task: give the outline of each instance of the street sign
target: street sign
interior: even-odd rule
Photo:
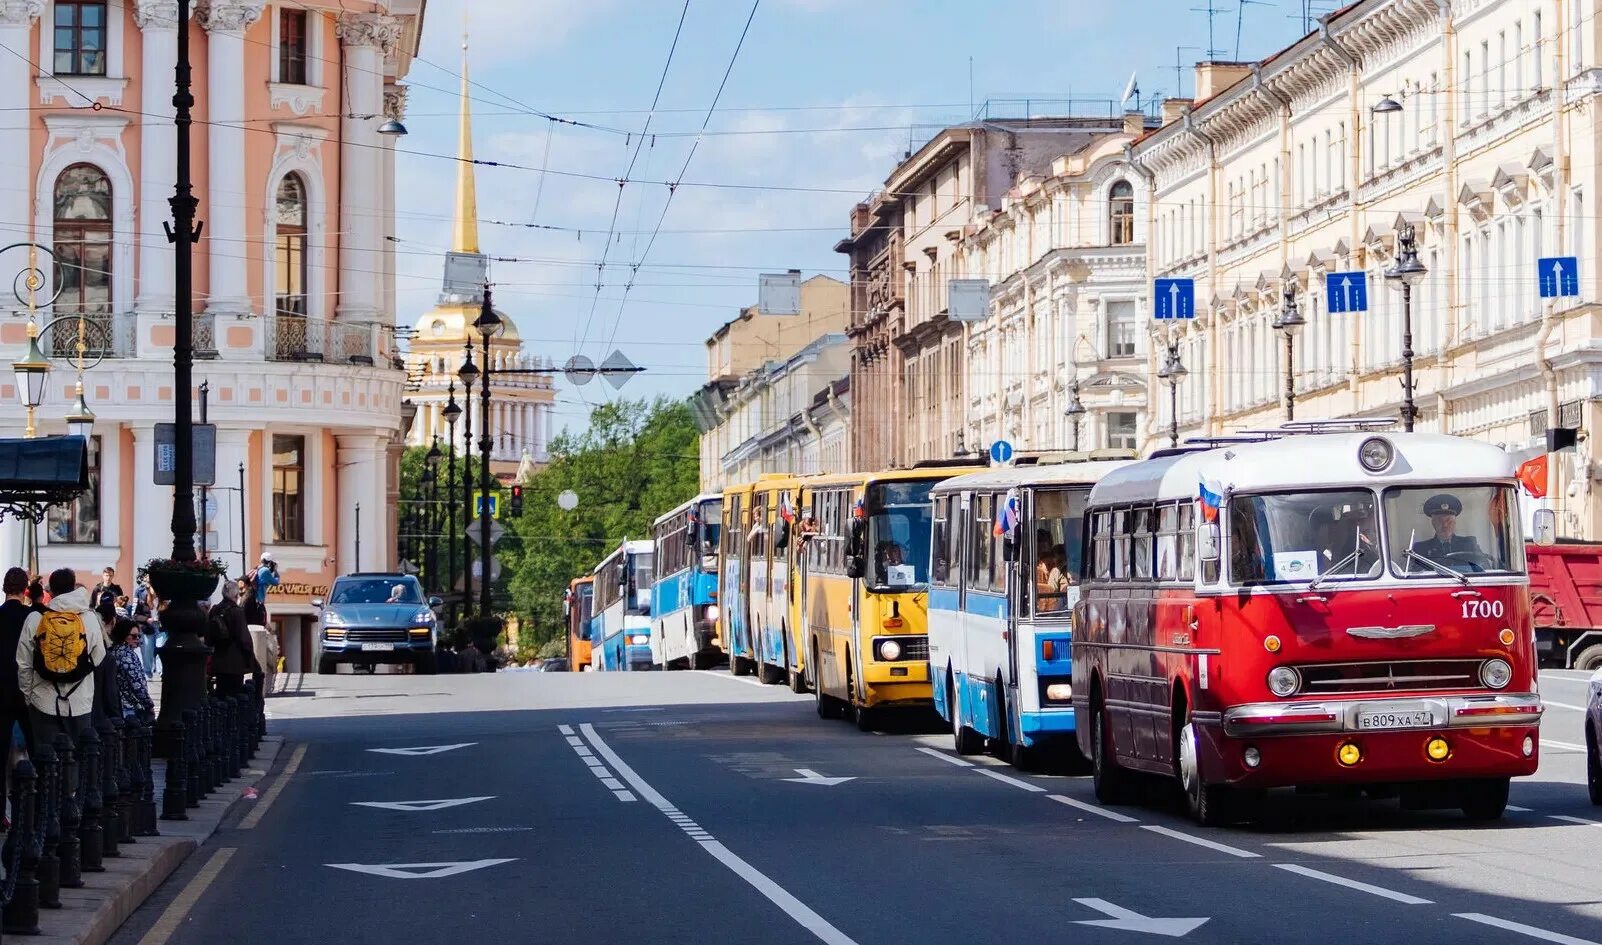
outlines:
[[[948,309],[950,320],[957,322],[973,322],[982,321],[987,317],[989,309],[990,284],[988,279],[950,279],[948,285]]]
[[[760,274],[758,308],[761,314],[775,316],[795,316],[800,314],[800,270],[791,270],[786,273],[776,274]]]
[[[216,427],[212,424],[193,423],[192,429],[193,485],[215,486]],[[154,485],[175,485],[176,455],[176,428],[174,423],[156,423],[155,427],[154,472]]]
[[[1326,309],[1330,314],[1357,313],[1367,311],[1367,273],[1360,271],[1326,273]]]
[[[1578,263],[1576,256],[1546,257],[1538,259],[1539,297],[1544,298],[1579,296]]]
[[[640,369],[636,367],[628,357],[622,353],[620,349],[615,349],[600,366],[600,372],[603,377],[615,390],[619,389],[631,379]]]
[[[498,559],[490,558],[490,580],[493,581],[499,580],[502,570],[502,566]],[[482,559],[474,559],[471,566],[471,570],[475,580],[482,581],[483,567]]]
[[[474,491],[472,508],[475,518],[484,514],[485,493]],[[492,518],[498,517],[499,505],[499,493],[492,493],[487,496],[488,502],[488,515]]]
[[[593,379],[596,373],[594,362],[585,355],[579,354],[570,357],[564,367],[564,374],[570,382],[576,386],[583,386]]]
[[[490,537],[492,546],[497,543],[504,535],[506,530],[499,522],[492,520],[490,524]],[[467,538],[476,544],[480,542],[482,536],[479,525],[475,522],[466,531]]]
[[[216,495],[207,495],[204,505],[202,516],[202,520],[206,522],[210,522],[217,516],[219,509],[219,504]]]
[[[447,252],[444,270],[443,289],[445,295],[468,301],[482,302],[484,287],[488,280],[488,256],[478,253]]]
[[[579,498],[577,493],[571,490],[564,490],[557,496],[557,503],[560,508],[565,511],[571,511],[579,505]]]
[[[1154,317],[1159,320],[1180,319],[1191,319],[1195,317],[1194,279],[1186,278],[1155,279],[1154,294]]]
[[[990,446],[989,455],[992,463],[999,465],[1009,465],[1014,458],[1015,452],[1011,443],[1004,440],[997,440]]]

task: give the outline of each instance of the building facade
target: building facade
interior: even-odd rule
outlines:
[[[197,0],[192,21],[180,25],[174,0],[20,0],[0,5],[0,105],[13,114],[0,134],[15,185],[0,190],[0,222],[10,243],[31,243],[45,286],[30,317],[25,292],[0,320],[0,357],[21,357],[32,320],[53,368],[39,417],[41,434],[59,434],[74,400],[80,325],[85,349],[84,394],[97,419],[91,443],[91,489],[70,506],[53,511],[40,530],[42,568],[74,567],[87,584],[103,566],[115,566],[126,589],[143,561],[170,553],[172,489],[153,485],[157,423],[171,420],[175,396],[194,397],[206,386],[208,419],[217,426],[216,480],[203,514],[206,547],[236,574],[262,551],[275,553],[284,581],[269,602],[292,670],[311,652],[311,603],[339,572],[392,567],[393,445],[400,434],[404,374],[394,340],[394,257],[385,236],[393,231],[394,139],[378,133],[386,119],[402,117],[404,85],[422,27],[422,0],[381,0],[355,12],[332,0],[271,4],[258,0]],[[179,29],[187,29],[195,62],[194,183],[205,231],[195,249],[195,391],[172,389],[174,261],[164,230],[176,172],[172,79]],[[5,435],[23,434],[17,390],[0,382]],[[30,265],[28,247],[16,247],[0,261],[19,274]]]
[[[1559,0],[1361,0],[1324,19],[1317,31],[1259,64],[1204,64],[1197,69],[1200,100],[1131,148],[1130,160],[1146,178],[1151,276],[1188,276],[1197,279],[1197,319],[1179,326],[1164,322],[1160,342],[1174,344],[1187,371],[1178,387],[1180,430],[1215,433],[1268,424],[1284,416],[1285,341],[1273,327],[1290,290],[1307,324],[1296,337],[1292,378],[1297,418],[1397,415],[1401,407],[1404,311],[1382,275],[1396,261],[1401,230],[1411,228],[1428,275],[1415,291],[1411,317],[1419,427],[1523,448],[1550,426],[1596,428],[1599,380],[1595,322],[1598,167],[1598,22],[1584,4]],[[1551,496],[1564,536],[1602,536],[1589,441],[1553,463]],[[1542,302],[1535,260],[1563,254],[1580,258],[1580,295]],[[1331,315],[1325,277],[1349,271],[1367,274],[1367,311]],[[1166,391],[1160,387],[1146,443],[1166,435]]]

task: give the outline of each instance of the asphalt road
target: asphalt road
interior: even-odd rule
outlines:
[[[1541,772],[1513,786],[1514,810],[1498,825],[1470,826],[1453,812],[1404,813],[1392,802],[1334,802],[1319,796],[1273,796],[1258,826],[1225,830],[1197,828],[1170,806],[1100,807],[1086,779],[1023,775],[990,759],[957,759],[946,735],[919,734],[916,724],[872,736],[815,716],[810,698],[716,673],[309,677],[269,703],[273,728],[291,739],[276,776],[116,936],[119,945],[471,942],[920,945],[932,942],[1124,943],[1178,938],[1195,943],[1404,943],[1410,945],[1529,942],[1602,943],[1602,814],[1585,799],[1582,743],[1583,674],[1543,674],[1547,713]]]

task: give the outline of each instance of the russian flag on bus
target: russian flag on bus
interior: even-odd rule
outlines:
[[[1010,537],[1016,529],[1020,520],[1020,507],[1017,492],[1014,490],[1009,492],[994,526],[992,533],[996,536]]]
[[[793,523],[795,519],[795,515],[790,503],[789,494],[787,493],[781,493],[778,513],[781,519],[788,523]]]
[[[866,515],[863,500],[859,498],[854,502],[853,513],[854,518],[859,519],[865,519]]]
[[[1211,484],[1202,479],[1199,483],[1199,497],[1204,521],[1211,522],[1216,520],[1223,501],[1221,491],[1216,484]]]

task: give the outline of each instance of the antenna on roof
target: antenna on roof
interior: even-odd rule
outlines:
[[[1267,6],[1275,5],[1267,0],[1238,0],[1237,17],[1237,23],[1234,54],[1235,61],[1241,61],[1241,38],[1243,26],[1244,14],[1249,5],[1263,5]]]
[[[1217,58],[1222,52],[1215,47],[1214,40],[1214,32],[1215,18],[1224,11],[1217,8],[1215,0],[1206,0],[1206,7],[1191,8],[1192,12],[1204,13],[1207,17],[1208,31],[1208,42],[1205,56],[1208,60]]]

